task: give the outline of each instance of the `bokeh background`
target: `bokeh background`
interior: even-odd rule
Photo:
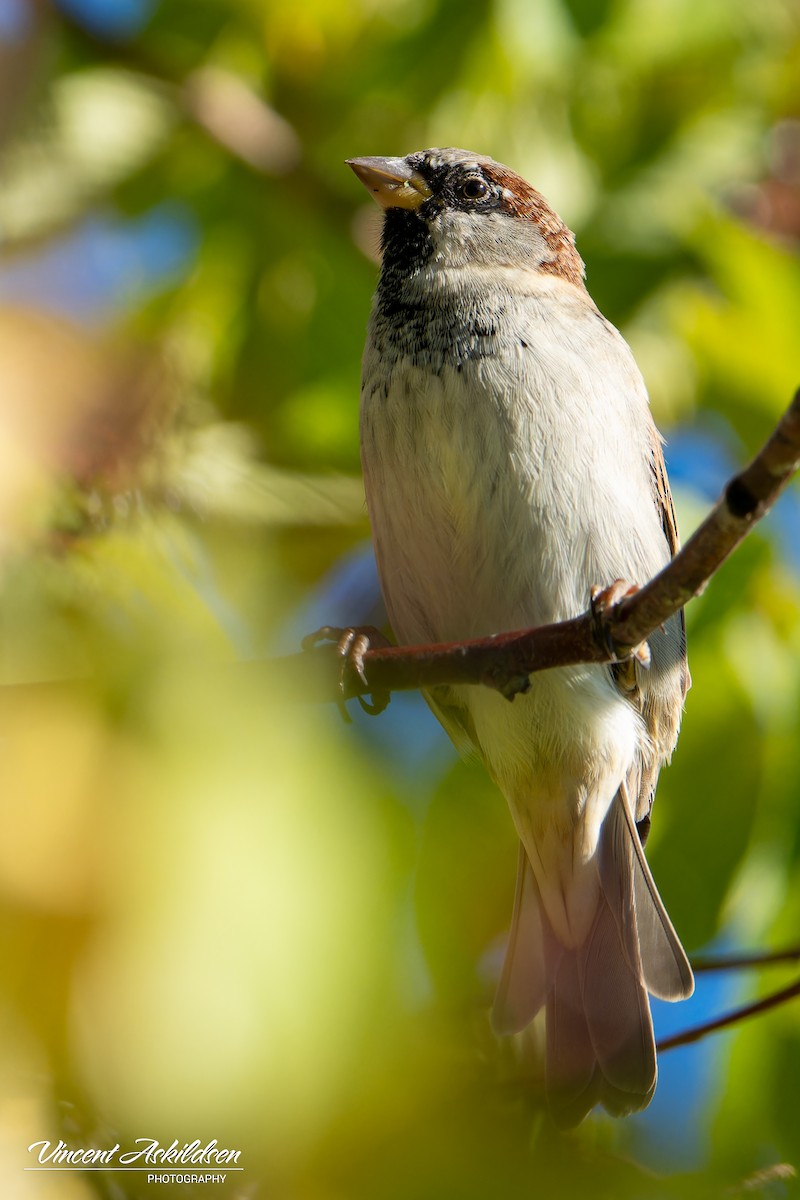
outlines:
[[[29,1173],[31,1141],[128,1147],[138,1138],[217,1140],[242,1151],[241,1165],[217,1194],[273,1200],[792,1195],[800,1159],[800,1002],[662,1058],[659,1091],[649,1112],[623,1123],[596,1116],[565,1137],[548,1125],[530,1048],[492,1039],[486,1018],[510,912],[517,852],[506,808],[478,767],[460,762],[418,696],[397,696],[385,716],[352,722],[256,662],[291,651],[319,623],[367,620],[378,603],[357,456],[359,357],[376,270],[377,214],[342,159],[456,143],[493,155],[534,181],[576,231],[593,297],[634,346],[662,429],[684,537],[785,407],[800,376],[800,9],[794,0],[167,0],[0,0],[0,1193],[29,1200],[147,1195],[146,1175]],[[654,875],[691,952],[774,949],[800,940],[800,504],[795,487],[688,611],[693,686],[675,762],[662,776],[650,847]],[[700,977],[694,1000],[655,1011],[660,1035],[687,1027],[786,982],[789,970]]]

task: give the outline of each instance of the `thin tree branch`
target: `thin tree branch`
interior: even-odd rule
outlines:
[[[659,1052],[694,1043],[711,1034],[731,1026],[752,1016],[778,1006],[800,995],[800,979],[760,1000],[661,1041],[658,1046]],[[747,969],[797,962],[800,958],[800,945],[778,951],[726,956],[697,957],[692,959],[692,967],[695,974]]]
[[[709,1035],[730,1027],[753,1016],[759,1015],[800,996],[800,979],[793,983],[757,1001],[739,1008],[712,1020],[670,1037],[661,1040],[656,1046],[659,1053],[694,1043]]]
[[[542,670],[581,663],[608,663],[629,657],[657,629],[690,600],[701,593],[718,568],[771,507],[800,465],[800,389],[764,446],[748,466],[730,480],[717,504],[672,561],[641,589],[598,614],[591,611],[561,623],[457,643],[373,649],[364,653],[362,674],[347,660],[341,672],[335,646],[325,645],[274,662],[271,666],[287,678],[313,663],[331,670],[332,691],[325,699],[431,687],[442,684],[484,684],[495,688],[510,698],[527,687],[529,675]]]
[[[692,958],[692,967],[695,974],[748,969],[766,966],[800,962],[800,946],[794,946],[780,951],[755,953],[735,956],[713,956]]]

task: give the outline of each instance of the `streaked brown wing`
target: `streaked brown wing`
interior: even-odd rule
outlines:
[[[667,623],[667,628],[651,637],[651,648],[654,652],[654,667],[649,673],[645,672],[631,659],[612,668],[617,685],[629,701],[642,713],[651,741],[651,748],[640,756],[631,769],[626,781],[642,843],[646,839],[650,813],[660,768],[669,757],[677,737],[683,702],[691,683],[686,654],[685,614],[681,611]],[[670,552],[673,557],[679,548],[679,539],[674,508],[665,466],[660,435],[653,424],[651,428],[651,472],[653,495]],[[655,679],[656,637],[660,643],[658,655],[664,673],[660,679]],[[677,679],[673,672],[677,664]],[[670,685],[669,676],[675,681]]]
[[[660,514],[662,526],[672,557],[678,552],[680,545],[675,512],[664,460],[661,435],[653,424],[651,430],[651,467],[655,500]],[[683,699],[691,686],[691,682],[686,655],[685,613],[681,609],[677,617],[680,624],[683,673]]]

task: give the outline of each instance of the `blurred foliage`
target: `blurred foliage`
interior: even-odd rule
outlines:
[[[535,182],[576,230],[594,299],[630,340],[647,378],[659,424],[718,430],[743,456],[760,444],[797,382],[800,301],[800,10],[790,0],[365,0],[295,4],[257,0],[158,0],[140,29],[104,24],[115,3],[18,0],[0,24],[0,564],[3,588],[0,789],[0,1190],[4,1196],[78,1199],[145,1195],[146,1175],[26,1175],[27,1144],[42,1138],[103,1147],[144,1137],[211,1140],[242,1149],[244,1169],[219,1194],[314,1200],[515,1196],[648,1198],[788,1194],[800,1156],[800,1008],[787,1007],[724,1038],[706,1084],[694,1159],[680,1168],[681,1106],[658,1110],[659,1172],[649,1165],[645,1124],[593,1118],[571,1136],[556,1135],[542,1112],[534,1042],[495,1044],[485,1016],[511,906],[516,849],[508,815],[480,769],[449,757],[419,705],[394,706],[394,740],[292,697],[239,660],[271,654],[304,612],[332,597],[329,574],[367,535],[356,440],[359,362],[375,267],[379,220],[341,160],[457,143],[494,155]],[[681,744],[660,788],[651,843],[654,873],[688,947],[719,939],[751,948],[797,942],[800,901],[800,583],[767,529],[748,541],[688,612],[693,681]],[[98,216],[129,230],[166,201],[188,254],[158,242],[152,260],[105,261],[91,230]],[[685,527],[699,516],[706,499],[688,491],[677,497]],[[740,996],[782,981],[745,979]]]

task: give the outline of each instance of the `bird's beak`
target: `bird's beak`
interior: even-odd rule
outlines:
[[[396,207],[413,210],[418,208],[433,194],[422,176],[411,168],[403,158],[364,157],[346,160],[359,179],[370,192],[381,207],[385,209]]]

